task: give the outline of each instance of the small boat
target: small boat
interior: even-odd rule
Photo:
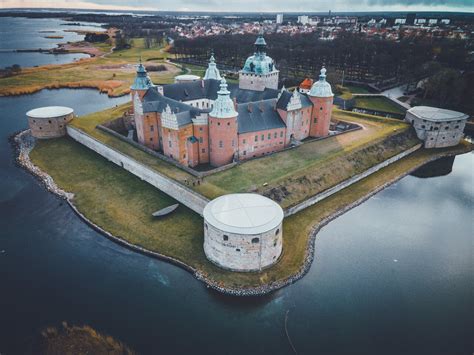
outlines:
[[[157,211],[152,214],[153,217],[162,217],[167,215],[171,213],[176,210],[179,206],[179,204],[175,204],[170,206],[169,206]]]

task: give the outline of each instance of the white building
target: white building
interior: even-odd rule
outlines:
[[[417,106],[408,110],[405,117],[405,121],[413,125],[419,139],[423,140],[425,148],[440,148],[458,145],[463,136],[463,131],[467,120],[469,116],[460,112],[439,108],[424,106]]]
[[[220,196],[207,204],[204,210],[204,250],[207,258],[212,262],[222,268],[234,271],[259,271],[272,265],[277,262],[282,252],[283,238],[282,223],[284,215],[282,208],[276,203],[268,198],[257,194],[245,193],[243,194],[232,194]]]
[[[406,19],[404,18],[396,18],[394,23],[395,25],[400,24],[404,24],[406,23]]]
[[[309,16],[305,15],[301,15],[303,16],[298,16],[297,22],[303,25],[305,25],[309,23]]]
[[[276,23],[279,24],[283,23],[283,14],[277,14],[276,17]]]

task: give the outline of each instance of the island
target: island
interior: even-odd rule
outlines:
[[[130,94],[130,103],[82,117],[73,117],[73,111],[58,107],[29,112],[30,129],[17,135],[19,163],[40,178],[48,189],[65,199],[81,218],[108,237],[134,250],[169,261],[190,271],[210,288],[232,295],[263,295],[295,282],[307,272],[313,259],[317,233],[327,223],[424,164],[439,158],[463,153],[472,150],[472,144],[462,139],[462,129],[467,117],[441,111],[438,115],[426,109],[411,111],[404,120],[346,111],[333,107],[331,86],[325,81],[325,69],[307,92],[302,88],[277,90],[278,72],[272,60],[264,53],[265,43],[261,35],[256,42],[256,54],[250,57],[239,75],[239,83],[229,86],[216,69],[215,60],[212,56],[203,79],[181,78],[182,82],[172,83],[174,76],[189,72],[168,62],[165,48],[146,50],[137,39],[131,49],[113,52],[75,63],[22,73],[2,88],[3,94],[14,94],[54,87],[95,87],[111,95]],[[215,213],[225,211],[225,205],[242,203],[240,210],[250,219],[251,208],[266,206],[266,213],[276,216],[257,232],[241,233],[250,221],[239,219],[211,233],[206,228],[217,226],[224,220]],[[241,238],[239,244],[224,262],[205,248],[205,238],[215,238],[216,233],[222,233],[220,247],[233,238]],[[277,250],[257,263],[234,263],[243,251],[257,250],[254,255],[262,256],[264,241]],[[265,198],[258,203],[233,197],[217,203],[222,196],[256,195]],[[169,70],[148,75],[145,65],[163,63]],[[177,204],[181,205],[168,215],[155,218],[153,212]],[[179,95],[190,95],[199,87],[207,92],[200,96],[187,99]],[[246,131],[241,128],[256,120],[257,113],[260,120]],[[209,136],[199,135],[204,125]],[[429,145],[436,130],[436,144]],[[266,238],[267,233],[272,233],[277,239]],[[217,248],[217,243],[207,243],[208,247]],[[141,54],[142,63],[134,65]],[[431,120],[429,128],[424,120]]]

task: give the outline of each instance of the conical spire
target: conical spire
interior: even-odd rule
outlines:
[[[324,81],[326,81],[326,67],[325,69],[324,65],[320,71],[319,80]]]
[[[151,80],[148,76],[145,66],[142,64],[141,57],[139,59],[139,63],[137,66],[136,76],[133,84],[131,87],[132,90],[146,90],[151,87],[153,86],[153,84]]]
[[[220,90],[217,92],[218,96],[214,103],[213,108],[209,115],[216,118],[228,118],[237,117],[238,113],[235,110],[233,100],[229,97],[230,93],[227,88],[227,83],[225,79],[226,78],[222,78],[220,85]]]
[[[209,62],[208,67],[205,74],[204,79],[205,80],[212,79],[216,80],[220,80],[222,79],[219,71],[217,68],[215,61],[214,55],[212,52],[211,55]]]

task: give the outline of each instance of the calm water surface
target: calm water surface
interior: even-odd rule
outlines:
[[[109,107],[127,100],[123,98],[112,100],[91,90],[59,90],[41,92],[30,96],[0,99],[0,302],[0,354],[17,354],[41,328],[65,321],[88,325],[120,339],[142,353],[235,354],[293,354],[285,334],[284,319],[288,310],[288,331],[299,354],[357,353],[368,354],[472,354],[473,306],[473,154],[455,157],[452,174],[426,179],[409,176],[329,224],[318,235],[315,261],[309,273],[300,281],[267,297],[242,299],[223,296],[208,290],[188,273],[174,266],[127,250],[106,239],[81,222],[67,206],[45,190],[28,174],[15,166],[7,137],[13,132],[26,127],[25,111],[41,105],[60,104],[73,107],[80,114]]]
[[[99,24],[81,22],[81,26],[65,26],[66,21],[59,19],[39,19],[2,17],[0,21],[0,68],[17,64],[23,67],[29,67],[39,65],[68,63],[81,58],[86,58],[90,55],[80,53],[60,54],[53,55],[53,54],[34,52],[14,52],[14,50],[21,49],[47,49],[56,48],[58,43],[74,42],[83,40],[85,36],[72,32],[64,32],[70,30],[80,30],[103,31]],[[48,36],[62,36],[65,38],[59,39],[44,38]]]

